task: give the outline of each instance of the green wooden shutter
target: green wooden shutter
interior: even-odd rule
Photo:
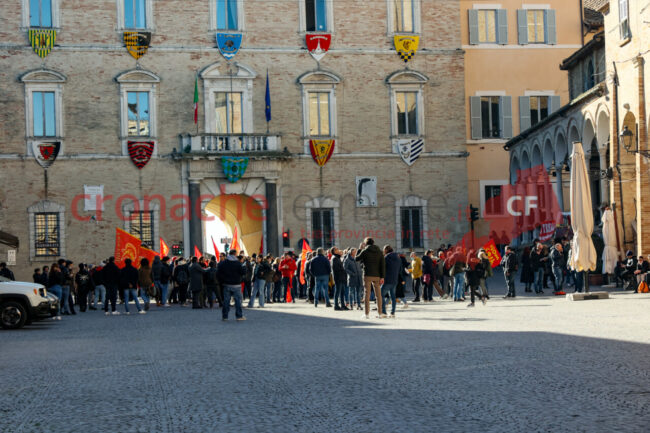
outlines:
[[[469,44],[475,45],[479,43],[478,26],[478,11],[474,9],[468,9],[469,31]]]
[[[526,96],[519,96],[519,106],[520,128],[520,133],[530,128],[531,124],[530,105],[530,97]]]
[[[507,13],[507,9],[498,9],[497,12],[497,24],[498,28],[497,37],[497,44],[508,45],[508,32]]]
[[[470,106],[471,128],[471,139],[482,139],[482,132],[481,109],[481,98],[478,96],[470,96]]]
[[[518,35],[518,44],[523,45],[528,44],[528,33],[527,14],[527,10],[517,10]]]
[[[545,12],[545,27],[546,43],[553,45],[557,44],[556,25],[556,11],[548,8]]]
[[[500,121],[501,129],[501,138],[507,139],[512,137],[513,133],[512,120],[512,101],[510,96],[501,96],[500,99],[500,113],[501,117]]]
[[[559,95],[554,95],[550,97],[550,101],[549,114],[550,114],[559,110],[561,106],[561,102],[560,97]]]

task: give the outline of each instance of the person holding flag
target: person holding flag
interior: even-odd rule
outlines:
[[[291,302],[295,303],[296,289],[293,285],[293,277],[297,269],[297,265],[290,252],[284,254],[283,260],[280,263],[279,269],[282,275],[282,283],[285,294],[285,298],[286,302]]]

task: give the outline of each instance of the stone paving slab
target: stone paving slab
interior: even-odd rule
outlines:
[[[101,312],[89,312],[55,322],[42,322],[18,331],[0,331],[0,432],[373,432],[538,432],[646,432],[650,421],[650,374],[647,367],[650,356],[650,296],[612,292],[611,299],[592,303],[569,302],[563,297],[527,296],[508,301],[497,297],[470,310],[464,303],[438,301],[397,310],[397,318],[361,320],[361,311],[334,311],[300,302],[245,310],[247,322],[221,322],[219,311],[153,307],[148,315],[105,317]]]

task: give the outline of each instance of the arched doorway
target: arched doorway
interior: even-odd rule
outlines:
[[[223,194],[214,197],[206,204],[204,210],[207,215],[204,225],[204,244],[208,251],[213,251],[212,238],[222,253],[226,246],[220,239],[225,238],[231,238],[228,244],[229,248],[236,229],[239,243],[239,251],[243,250],[248,255],[262,252],[263,248],[264,228],[263,230],[265,216],[263,206],[253,197],[243,194]]]

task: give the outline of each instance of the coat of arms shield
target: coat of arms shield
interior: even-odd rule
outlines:
[[[246,170],[249,163],[249,157],[222,157],[222,163],[223,169],[227,179],[232,183],[237,182],[244,174]]]
[[[132,161],[138,169],[142,169],[149,161],[152,155],[154,149],[155,143],[153,142],[144,142],[128,141],[127,144],[129,155]]]
[[[317,164],[322,167],[328,162],[332,155],[335,147],[335,140],[310,140],[310,150],[312,157]]]
[[[151,41],[151,33],[147,32],[131,31],[125,31],[124,34],[124,41],[128,52],[136,59],[138,59],[146,54]]]
[[[56,30],[52,29],[30,29],[28,32],[28,36],[30,43],[32,47],[35,52],[39,57],[44,58],[48,55],[54,45],[56,38]]]
[[[223,56],[227,60],[231,60],[237,53],[240,48],[242,40],[243,35],[239,33],[217,33],[216,36],[217,44],[218,48]]]
[[[331,34],[306,34],[306,44],[309,52],[315,60],[320,61],[324,56],[330,48],[331,40]]]
[[[405,140],[399,140],[397,144],[401,158],[403,159],[406,164],[410,166],[414,164],[417,159],[418,159],[424,148],[424,144],[423,139],[419,139]]]
[[[61,142],[57,141],[52,142],[32,142],[32,152],[36,160],[43,168],[47,168],[51,166],[56,159],[59,153],[61,145]]]
[[[402,60],[406,63],[412,59],[416,52],[418,48],[419,40],[419,36],[403,35],[395,35],[394,38],[394,42],[395,48]]]

